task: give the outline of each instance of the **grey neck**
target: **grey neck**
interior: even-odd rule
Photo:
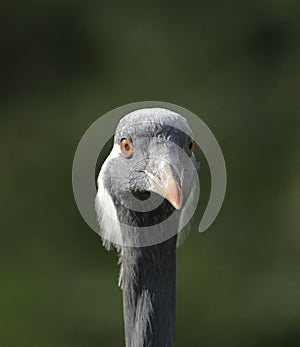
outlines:
[[[162,243],[147,247],[124,247],[122,251],[122,262],[123,272],[122,276],[123,284],[123,305],[126,343],[126,347],[174,347],[175,307],[176,271],[176,235],[170,239]]]

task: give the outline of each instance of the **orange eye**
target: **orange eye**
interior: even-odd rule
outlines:
[[[188,150],[190,154],[192,154],[195,148],[195,142],[193,138],[189,145]]]
[[[123,154],[127,156],[130,155],[133,151],[133,146],[130,140],[125,138],[123,138],[120,142],[120,148]]]

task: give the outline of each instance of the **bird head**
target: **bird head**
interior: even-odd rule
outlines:
[[[141,227],[151,224],[156,224],[166,219],[173,213],[177,213],[178,219],[194,186],[196,178],[195,176],[198,166],[194,153],[195,143],[193,139],[192,132],[185,118],[174,112],[161,108],[150,108],[135,111],[122,118],[117,127],[114,138],[114,144],[111,152],[102,166],[97,180],[98,190],[96,201],[96,210],[100,227],[109,229],[106,234],[108,239],[115,244],[121,243],[120,222]]]

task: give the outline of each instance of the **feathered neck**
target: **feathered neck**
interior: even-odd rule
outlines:
[[[158,346],[170,347],[174,346],[175,302],[176,274],[176,235],[170,239],[160,244],[152,246],[139,248],[133,247],[124,247],[122,251],[122,274],[123,296],[123,303],[126,343],[126,347],[160,347]]]
[[[162,346],[167,347],[174,347],[175,311],[176,275],[176,241],[177,237],[176,235],[168,240],[156,245],[145,247],[123,247],[121,255],[122,267],[122,276],[123,298],[124,321],[126,344],[127,347],[158,347]],[[136,215],[134,219],[139,226],[151,223],[149,214],[148,220],[139,219]],[[126,215],[123,210],[123,223]],[[170,208],[169,203],[166,208]]]

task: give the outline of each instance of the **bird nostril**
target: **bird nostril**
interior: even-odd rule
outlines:
[[[143,201],[149,199],[151,195],[151,192],[149,191],[144,190],[142,191],[132,191],[133,196],[139,200]]]

